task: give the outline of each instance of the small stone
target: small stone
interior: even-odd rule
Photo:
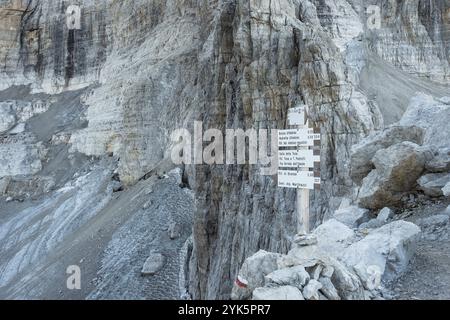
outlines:
[[[303,291],[303,295],[306,300],[319,300],[320,298],[319,294],[319,290],[322,289],[322,285],[319,281],[312,279],[314,280],[310,280],[307,286],[306,285]]]
[[[443,187],[445,188],[442,188],[443,195],[446,197],[449,197],[450,195],[450,182],[449,182]]]
[[[169,236],[171,240],[174,240],[180,237],[181,235],[181,227],[178,223],[174,222],[173,222],[169,225],[168,232]]]
[[[146,210],[150,208],[152,204],[152,201],[150,201],[146,202],[143,206],[143,210]]]
[[[297,245],[300,246],[307,246],[316,245],[318,242],[316,235],[312,234],[304,235],[306,234],[300,234],[296,235],[293,242]]]
[[[13,198],[11,197],[7,197],[5,201],[8,203],[8,202],[12,202],[13,200]]]
[[[162,269],[165,263],[165,258],[162,254],[158,253],[154,253],[149,256],[149,257],[144,264],[141,273],[144,276],[154,275]]]
[[[384,223],[388,222],[388,221],[394,217],[394,213],[391,209],[386,207],[387,208],[382,209],[379,213],[377,217],[378,220]]]

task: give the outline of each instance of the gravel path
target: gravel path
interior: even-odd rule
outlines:
[[[411,263],[409,271],[391,285],[389,289],[392,291],[394,299],[407,300],[446,300],[450,299],[450,235],[445,239],[434,241],[423,239],[419,241],[416,253]],[[410,216],[406,219],[415,223],[419,219],[424,218],[444,213],[450,202],[448,199],[438,203],[420,205],[405,213]]]

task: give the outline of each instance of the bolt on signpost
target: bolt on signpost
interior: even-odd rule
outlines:
[[[297,213],[299,216],[299,232],[305,234],[309,233],[310,229],[310,190],[314,190],[321,183],[320,178],[315,176],[314,169],[316,163],[320,162],[320,156],[315,154],[313,148],[316,141],[320,141],[320,134],[315,134],[313,129],[308,128],[308,122],[306,118],[307,111],[307,107],[303,105],[289,110],[288,121],[290,126],[296,126],[297,129],[280,130],[278,136],[279,147],[280,149],[278,153],[279,159],[278,186],[284,188],[293,188],[297,189]]]

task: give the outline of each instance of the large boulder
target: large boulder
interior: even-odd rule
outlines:
[[[334,217],[336,220],[342,223],[351,228],[356,228],[360,225],[370,220],[369,210],[360,207],[352,206],[347,208],[338,210],[335,212]]]
[[[265,285],[265,277],[278,269],[277,260],[281,255],[264,251],[261,250],[252,256],[246,259],[239,273],[239,277],[246,282],[245,286],[239,285],[235,283],[232,290],[232,299],[237,300],[245,300],[250,299],[254,290]]]
[[[431,197],[438,197],[443,196],[444,192],[443,188],[450,182],[450,173],[435,173],[433,174],[428,174],[421,177],[418,181],[421,190],[427,195]]]
[[[353,241],[355,236],[355,232],[349,227],[343,223],[334,219],[330,219],[315,229],[311,234],[316,237],[317,241],[317,247],[323,251],[331,254],[342,251],[346,246],[350,245]],[[312,247],[297,247],[291,251],[302,251],[300,250],[310,251]]]
[[[351,171],[352,179],[359,184],[371,171],[374,167],[372,160],[375,155],[379,150],[388,148],[396,144],[406,141],[413,142],[420,145],[422,142],[424,133],[422,129],[414,126],[392,126],[381,132],[372,134],[358,144],[352,147],[351,162]]]
[[[256,288],[253,293],[253,300],[305,300],[301,292],[298,288],[291,286],[282,286],[280,287],[268,287]]]
[[[421,93],[411,99],[411,102],[398,124],[402,126],[416,126],[420,128],[424,131],[423,142],[423,146],[433,146],[439,149],[444,149],[449,147],[450,128],[449,124],[450,118],[450,104],[448,98],[436,99],[431,96]]]
[[[359,202],[362,207],[373,209],[381,209],[387,205],[391,205],[395,206],[400,204],[402,196],[415,188],[417,179],[422,175],[426,161],[432,154],[429,148],[420,146],[411,142],[402,142],[387,149],[378,151],[373,160],[376,169],[371,172],[363,181],[359,194]]]
[[[383,275],[383,279],[390,280],[397,278],[406,268],[415,250],[417,241],[421,231],[419,227],[412,223],[404,221],[395,221],[380,228],[372,231],[363,239],[349,246],[343,253],[341,259],[347,266],[352,268],[357,267],[360,271],[362,266],[368,270],[373,266],[377,266]]]

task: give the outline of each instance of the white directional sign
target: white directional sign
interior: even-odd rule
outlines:
[[[300,106],[298,107],[289,109],[288,112],[288,119],[289,125],[294,126],[304,126],[306,122],[305,119],[305,113],[306,107],[304,106]]]
[[[315,186],[321,183],[321,179],[314,176],[314,172],[306,171],[289,171],[279,170],[278,175],[278,186],[284,188],[295,188],[308,189],[313,190]]]
[[[279,156],[279,167],[287,167],[292,168],[296,167],[303,168],[314,168],[314,162],[320,162],[320,156],[315,156],[313,150],[280,150],[278,154]]]
[[[314,129],[293,129],[291,130],[278,130],[278,139],[279,147],[305,147],[314,146],[314,141],[320,141],[320,134],[314,134]]]

